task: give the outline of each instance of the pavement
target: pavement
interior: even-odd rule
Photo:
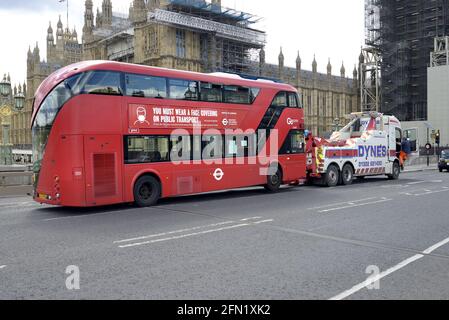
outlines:
[[[0,299],[304,299],[449,299],[449,214],[447,198],[449,191],[449,173],[427,170],[403,173],[397,182],[382,178],[368,178],[346,187],[326,188],[311,186],[287,187],[277,194],[268,194],[261,188],[256,188],[163,200],[154,208],[142,208],[126,205],[87,209],[73,209],[44,206],[33,203],[29,197],[0,198]]]
[[[432,170],[438,170],[438,165],[436,164],[430,164],[429,166],[425,165],[406,165],[404,169],[404,172],[414,172]]]

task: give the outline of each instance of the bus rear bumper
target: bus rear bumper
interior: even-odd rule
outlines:
[[[61,205],[60,195],[56,194],[57,195],[51,195],[47,193],[41,192],[35,192],[33,198],[34,201],[41,204],[45,204],[58,206]]]

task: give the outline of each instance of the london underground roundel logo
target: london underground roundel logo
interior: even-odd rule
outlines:
[[[221,181],[223,179],[224,175],[224,173],[222,169],[218,168],[217,168],[214,173],[213,175],[214,177],[217,181]]]

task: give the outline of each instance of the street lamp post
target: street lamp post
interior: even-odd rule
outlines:
[[[15,105],[15,101],[12,92],[10,76],[5,74],[2,81],[0,83],[0,118],[1,134],[2,138],[0,141],[0,165],[13,165],[12,146],[10,137],[11,119],[12,114],[13,110],[11,107]],[[20,107],[21,101],[21,97],[19,97],[17,102]]]
[[[15,109],[20,112],[21,111],[23,110],[25,103],[25,97],[23,93],[24,92],[20,92],[14,96],[15,105]]]

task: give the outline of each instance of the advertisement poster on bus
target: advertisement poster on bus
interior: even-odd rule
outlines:
[[[128,109],[129,111],[129,126],[130,130],[135,130],[155,128],[188,128],[200,127],[204,129],[210,128],[219,129],[235,129],[239,128],[245,117],[248,112],[241,110],[226,110],[214,108],[194,107],[174,107],[158,105],[134,104],[130,104]]]

